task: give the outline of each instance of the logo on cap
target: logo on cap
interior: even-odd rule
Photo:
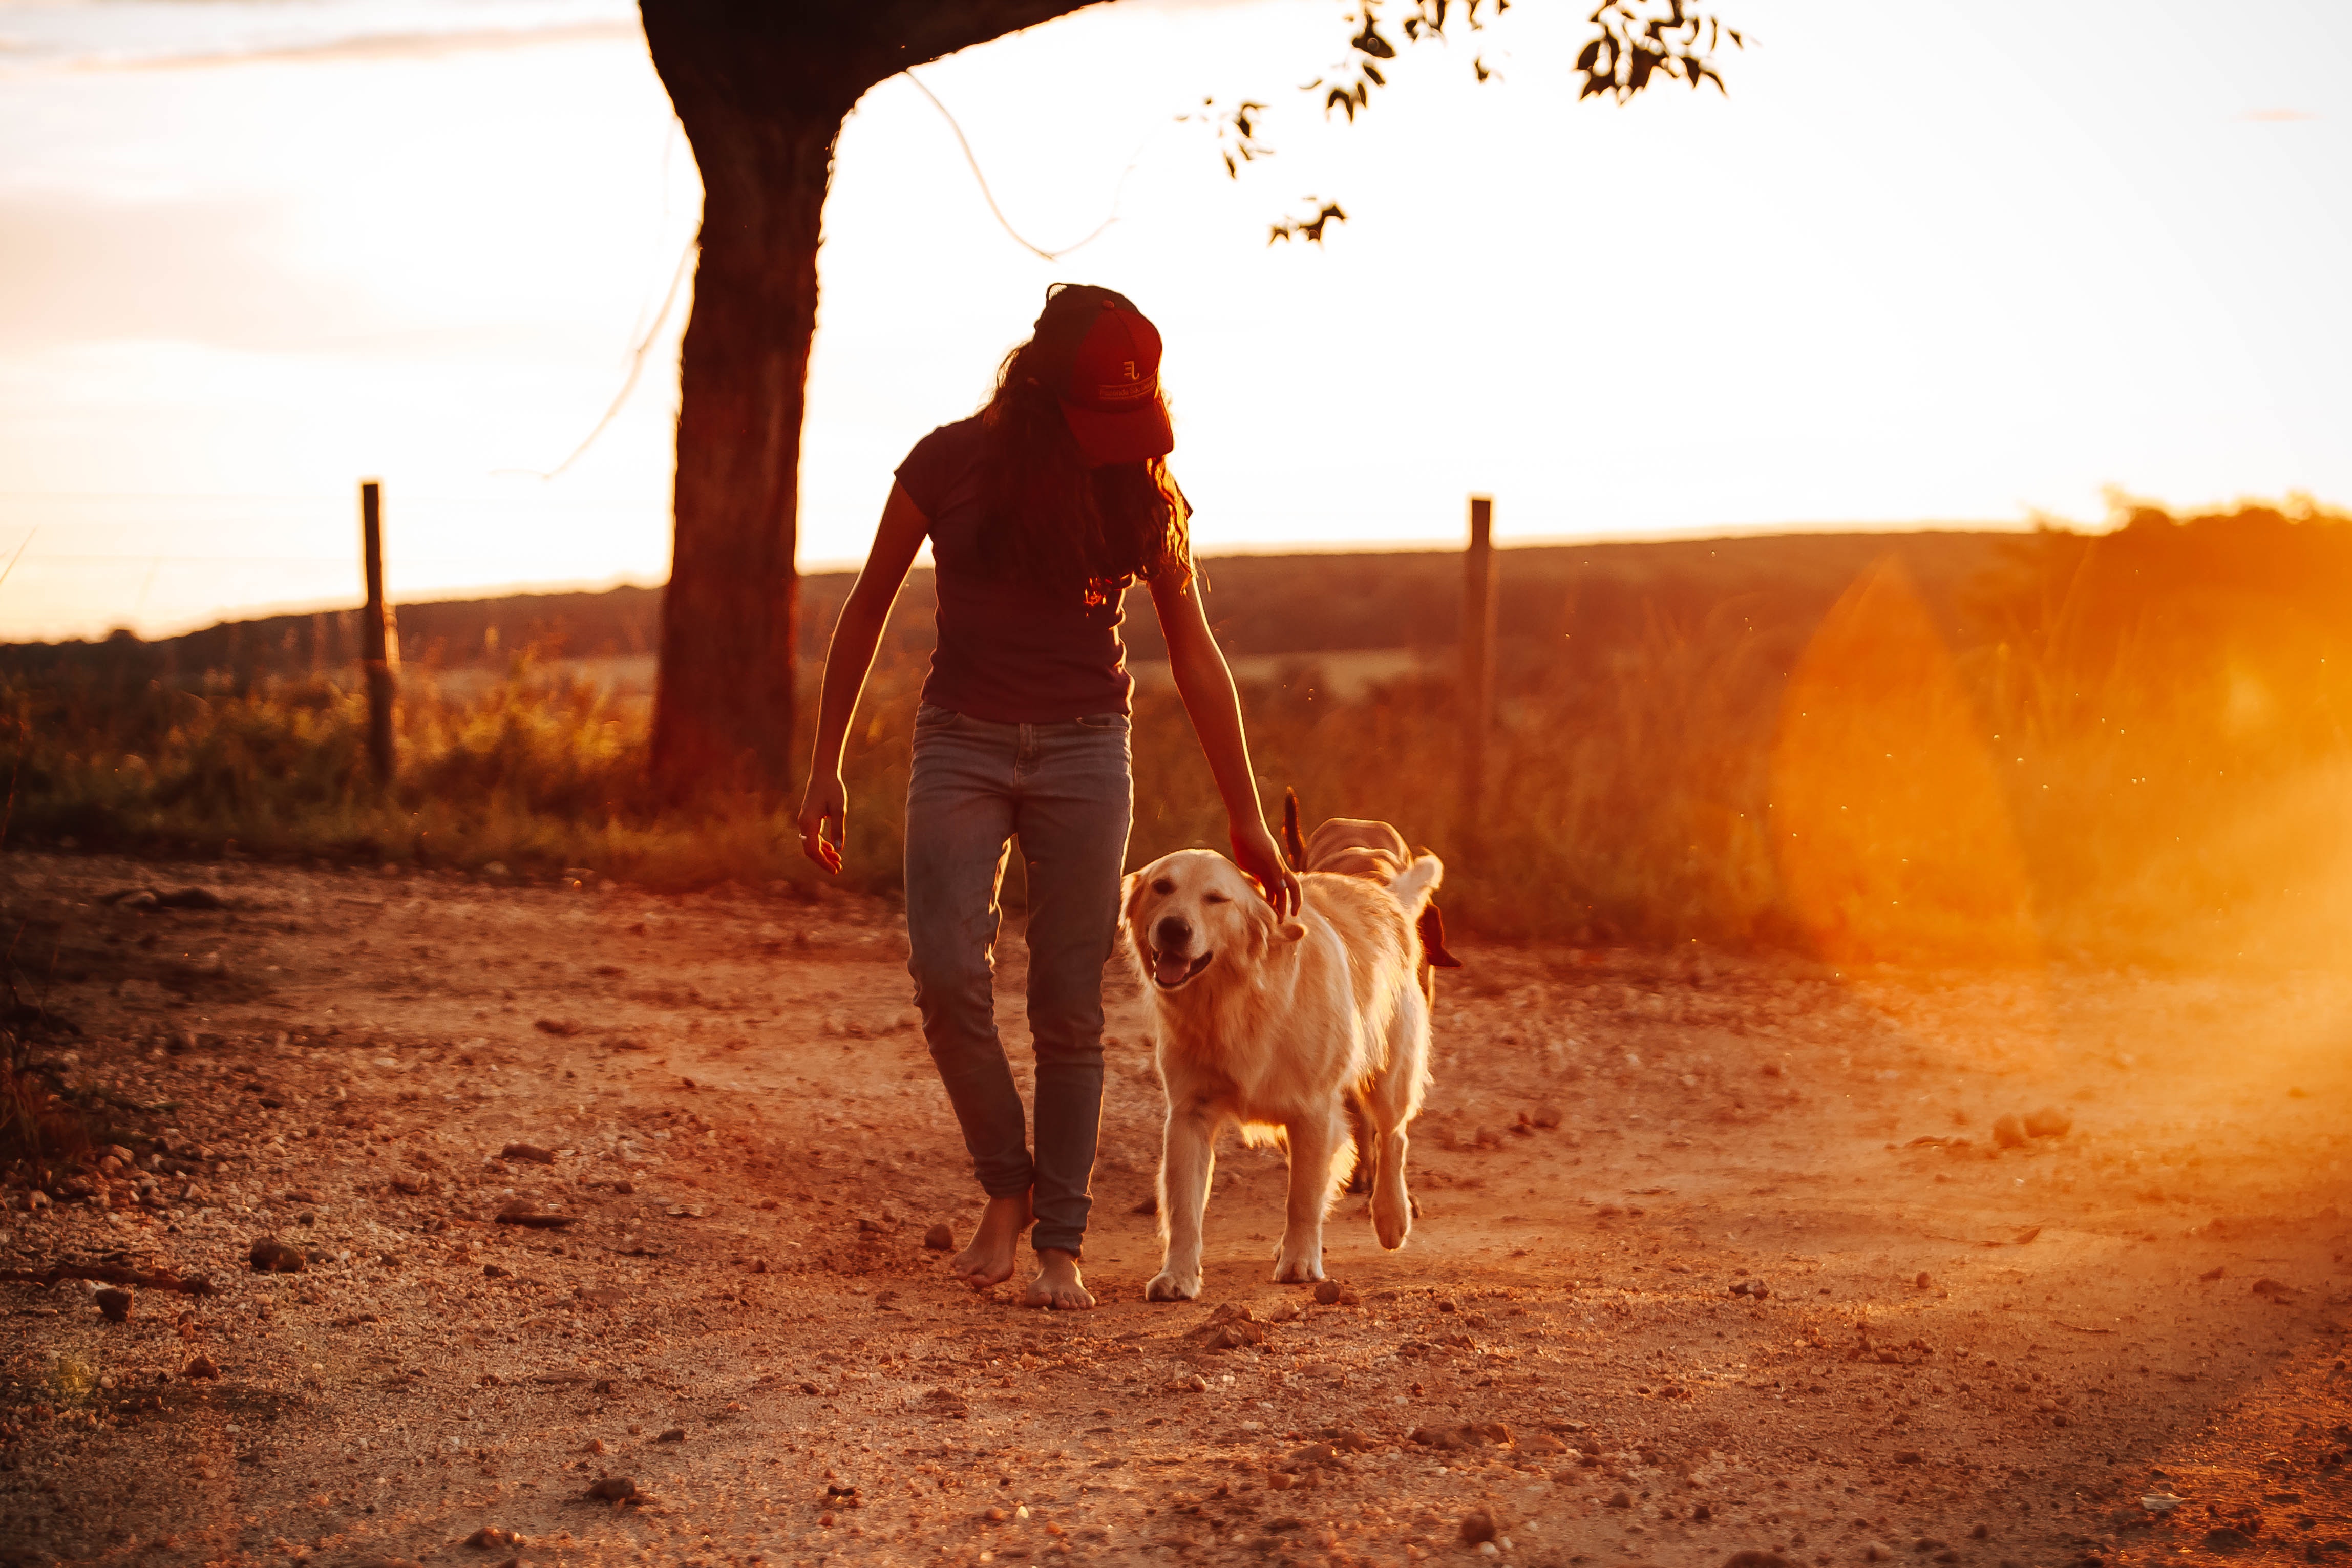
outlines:
[[[1160,392],[1158,374],[1161,348],[1160,335],[1150,321],[1121,299],[1106,298],[1072,353],[1063,405],[1065,416],[1088,463],[1129,462],[1163,456],[1173,447],[1172,430]]]

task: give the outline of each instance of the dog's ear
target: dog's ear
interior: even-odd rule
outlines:
[[[1140,905],[1144,886],[1141,872],[1138,871],[1125,875],[1121,882],[1122,923],[1131,926],[1137,916]]]
[[[1295,917],[1285,919],[1278,918],[1272,905],[1261,899],[1257,908],[1263,919],[1271,931],[1273,936],[1286,943],[1298,942],[1305,936],[1307,929],[1301,921]],[[1302,910],[1304,902],[1304,889],[1302,886],[1300,895]]]
[[[1306,933],[1306,926],[1297,919],[1284,920],[1280,918],[1254,879],[1249,879],[1244,874],[1252,889],[1245,901],[1244,921],[1250,951],[1253,954],[1262,953],[1276,942],[1287,943],[1298,942]]]

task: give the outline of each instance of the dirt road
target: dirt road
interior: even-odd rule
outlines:
[[[1384,1255],[1349,1199],[1328,1255],[1340,1300],[1267,1282],[1283,1176],[1275,1155],[1223,1150],[1202,1301],[1147,1306],[1159,1102],[1132,981],[1115,979],[1109,1096],[1087,1272],[1102,1310],[1045,1317],[953,1286],[925,1229],[967,1231],[979,1205],[908,1007],[901,934],[884,906],[749,892],[688,896],[240,865],[167,867],[12,854],[0,866],[18,994],[50,1016],[37,1055],[106,1109],[127,1166],[0,1216],[0,1268],[106,1260],[208,1276],[214,1295],[138,1289],[127,1321],[107,1321],[84,1283],[0,1285],[0,1562],[1030,1563],[1041,1558],[1389,1563],[1476,1553],[1523,1563],[1706,1565],[1749,1550],[1818,1568],[1885,1561],[2043,1568],[2224,1555],[2352,1563],[2346,1185],[2352,976],[1839,974],[1793,960],[1478,946],[1439,998],[1437,1087],[1413,1147],[1421,1220],[1406,1250]],[[1996,1121],[2049,1109],[2068,1131],[2001,1147]],[[307,1257],[300,1273],[251,1273],[247,1249],[271,1236]],[[101,896],[192,885],[223,907],[176,910]],[[1017,1061],[1021,944],[1013,935],[999,978]],[[578,1219],[546,1230],[494,1221],[516,1199]],[[593,1482],[627,1479],[635,1501],[583,1500]],[[521,1544],[464,1545],[488,1526]]]

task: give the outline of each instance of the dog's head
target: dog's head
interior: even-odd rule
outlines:
[[[1273,942],[1297,942],[1307,931],[1299,921],[1280,921],[1256,884],[1224,857],[1207,850],[1183,850],[1162,858],[1125,879],[1123,905],[1125,927],[1139,963],[1151,984],[1164,994],[1182,989],[1220,962],[1241,963],[1264,953]]]

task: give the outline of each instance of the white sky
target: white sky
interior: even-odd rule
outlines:
[[[1122,0],[928,68],[1016,226],[1051,247],[1119,215],[1100,240],[1057,265],[1021,251],[992,220],[944,121],[904,80],[875,89],[845,129],[829,211],[803,482],[803,564],[855,560],[904,448],[930,426],[968,413],[1056,278],[1120,287],[1160,322],[1199,540],[1207,550],[1458,539],[1465,492],[1492,490],[1504,539],[1792,525],[2098,518],[2106,485],[2181,506],[2299,490],[2352,502],[2352,8],[2337,3],[1979,0],[1861,8],[1823,0],[1722,0],[1756,44],[1722,60],[1728,98],[1669,86],[1627,110],[1572,100],[1582,5],[1524,0],[1478,43],[1502,79],[1473,86],[1469,42],[1409,52],[1362,122],[1328,128],[1297,87],[1339,56],[1346,32],[1334,0]],[[699,187],[628,6],[617,0],[0,0],[0,637],[172,631],[241,611],[351,602],[357,593],[355,481],[383,477],[394,595],[429,598],[516,584],[661,580],[680,300],[621,416],[569,473],[541,481],[611,402],[695,224]],[[1202,130],[1174,120],[1207,94],[1268,100],[1275,158],[1227,182]],[[1349,211],[1324,250],[1265,245],[1266,224],[1313,191]]]

